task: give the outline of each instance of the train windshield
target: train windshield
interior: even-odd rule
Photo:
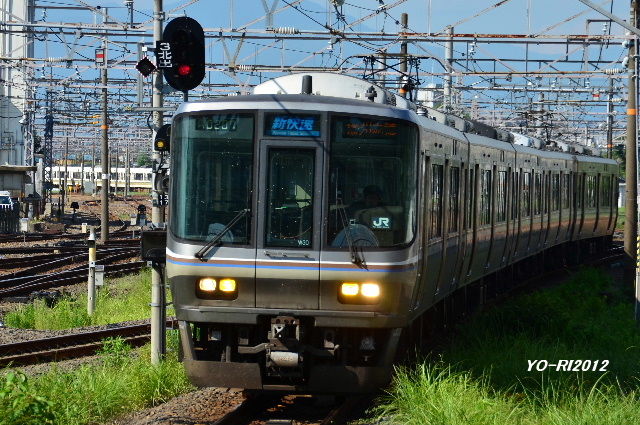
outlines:
[[[206,241],[213,239],[218,233],[225,231],[219,242],[226,244],[250,244],[250,218],[253,154],[254,126],[254,118],[252,114],[224,113],[223,114],[189,115],[178,117],[173,124],[172,148],[172,202],[171,229],[178,238]],[[234,225],[226,231],[226,225],[235,220]]]
[[[415,229],[416,205],[417,132],[415,127],[407,122],[357,117],[336,117],[332,120],[329,171],[328,245],[335,248],[347,248],[349,244],[362,247],[391,247],[403,245],[413,240]]]

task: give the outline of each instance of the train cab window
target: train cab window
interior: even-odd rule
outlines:
[[[499,171],[497,175],[496,188],[496,215],[495,219],[496,223],[503,222],[507,220],[507,194],[508,190],[507,171]]]
[[[552,174],[551,179],[551,210],[556,212],[559,208],[560,204],[560,175],[556,174]]]
[[[313,203],[315,150],[292,148],[274,149],[269,152],[268,179],[266,207],[266,221],[265,246],[274,247],[311,247],[312,243],[313,223]]]
[[[523,172],[523,180],[521,194],[521,208],[522,216],[526,217],[531,215],[531,172]]]
[[[480,170],[480,225],[486,225],[491,223],[491,207],[492,209],[491,200],[492,176],[492,170]]]
[[[183,115],[176,118],[172,130],[171,172],[173,176],[172,187],[170,229],[179,238],[203,241],[211,240],[231,223],[235,222],[219,241],[223,244],[234,244],[241,245],[250,243],[251,205],[254,133],[254,118],[252,114],[230,113],[219,113],[215,114],[205,114]]]
[[[608,175],[602,175],[601,178],[600,185],[601,189],[600,204],[602,206],[609,206],[611,202],[611,177]]]
[[[447,214],[448,212],[448,232],[458,232],[459,203],[460,185],[460,167],[451,167],[449,173],[449,204]]]
[[[333,117],[331,121],[331,131],[328,186],[327,225],[326,243],[333,248],[349,249],[349,239],[358,247],[388,247],[401,246],[413,240],[416,226],[417,168],[417,128],[405,121],[359,117]]]
[[[431,195],[431,222],[429,234],[429,238],[438,238],[442,236],[442,225],[443,191],[443,166],[439,164],[432,164]]]

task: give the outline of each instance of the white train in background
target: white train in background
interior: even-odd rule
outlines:
[[[128,182],[129,191],[147,191],[151,189],[152,175],[152,168],[131,167],[127,170],[125,167],[111,168],[110,183],[111,192],[118,188],[123,191]],[[96,166],[94,171],[91,167],[70,166],[66,166],[67,188],[68,191],[80,191],[82,187],[89,190],[95,182],[96,187],[100,189],[102,185],[101,176],[101,167]],[[55,188],[59,189],[64,185],[65,173],[65,165],[54,165],[52,172],[52,182]]]

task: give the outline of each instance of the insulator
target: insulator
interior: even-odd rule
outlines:
[[[250,65],[239,64],[235,66],[235,70],[238,71],[252,71],[254,66]]]
[[[48,59],[47,57],[45,61],[49,63],[59,63],[67,61],[67,59],[65,58],[59,58],[49,57]]]
[[[604,73],[607,75],[612,75],[625,73],[623,72],[627,71],[623,68],[610,68],[608,69],[604,69]]]
[[[275,33],[288,34],[299,34],[300,32],[301,31],[297,28],[293,27],[278,27],[273,29],[274,34]]]

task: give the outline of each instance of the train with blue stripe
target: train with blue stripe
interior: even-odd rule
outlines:
[[[181,338],[181,356],[189,376],[195,385],[307,392],[352,393],[377,389],[389,380],[395,356],[406,341],[420,342],[451,316],[463,314],[482,304],[494,291],[526,275],[545,262],[573,261],[610,243],[617,216],[617,163],[558,145],[540,147],[514,139],[514,134],[416,105],[382,87],[350,76],[325,73],[286,75],[256,86],[253,94],[183,103],[172,120],[166,274],[169,280]]]

